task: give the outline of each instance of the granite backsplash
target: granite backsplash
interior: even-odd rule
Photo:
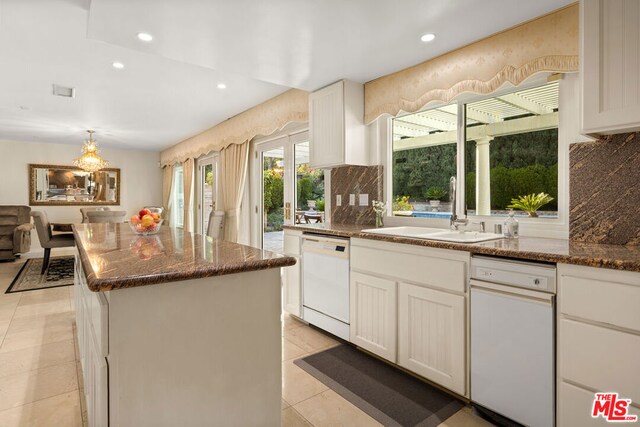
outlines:
[[[375,216],[371,206],[372,200],[383,200],[383,166],[344,166],[332,169],[331,174],[331,222],[339,224],[375,225]],[[360,195],[368,194],[368,201],[367,206],[359,206]],[[351,194],[355,194],[355,205],[349,205],[349,199]],[[336,199],[337,194],[341,196],[342,202],[341,206],[337,206]]]
[[[640,245],[640,133],[628,133],[603,137],[595,142],[571,144],[570,152],[570,240],[593,243],[625,245]]]

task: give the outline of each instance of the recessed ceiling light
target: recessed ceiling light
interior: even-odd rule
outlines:
[[[222,83],[219,83],[217,86],[218,89],[225,89],[227,88],[226,84]]]
[[[425,42],[429,42],[434,40],[436,36],[432,33],[428,33],[421,36],[421,41]]]
[[[153,36],[150,34],[142,32],[141,32],[137,34],[138,39],[142,41],[149,42],[153,40]]]
[[[124,64],[120,62],[114,62],[113,61],[112,66],[117,69],[122,69],[124,68]]]

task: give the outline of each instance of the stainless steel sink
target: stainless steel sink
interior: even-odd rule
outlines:
[[[472,231],[452,231],[435,228],[417,227],[390,227],[386,228],[367,229],[362,231],[367,233],[393,236],[414,238],[463,243],[475,243],[503,238],[502,234],[488,233],[484,233]]]

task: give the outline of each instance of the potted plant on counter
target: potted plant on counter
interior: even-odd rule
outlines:
[[[446,197],[447,191],[440,187],[434,186],[426,190],[425,196],[429,202],[430,206],[435,208],[439,206],[441,201]]]
[[[531,194],[512,199],[510,204],[508,208],[521,210],[527,212],[529,217],[538,217],[537,211],[543,206],[549,203],[554,200],[554,198],[543,192],[536,194]]]
[[[397,196],[393,202],[392,206],[393,214],[397,216],[412,216],[413,212],[413,205],[409,202],[410,196]]]

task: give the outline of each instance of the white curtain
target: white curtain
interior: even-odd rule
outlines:
[[[165,210],[163,213],[163,219],[167,222],[166,226],[171,226],[171,209],[172,191],[174,175],[174,166],[169,165],[163,168],[163,193],[162,191],[163,206]]]
[[[216,209],[224,209],[225,213],[224,240],[233,242],[237,242],[239,235],[239,226],[240,210],[247,176],[249,149],[249,142],[247,141],[241,144],[233,144],[221,150],[219,158],[220,175],[218,196],[218,200],[216,204]]]
[[[184,230],[190,232],[194,232],[194,218],[195,218],[193,206],[194,182],[194,167],[195,161],[192,157],[184,161],[182,165],[183,166],[184,192]]]

